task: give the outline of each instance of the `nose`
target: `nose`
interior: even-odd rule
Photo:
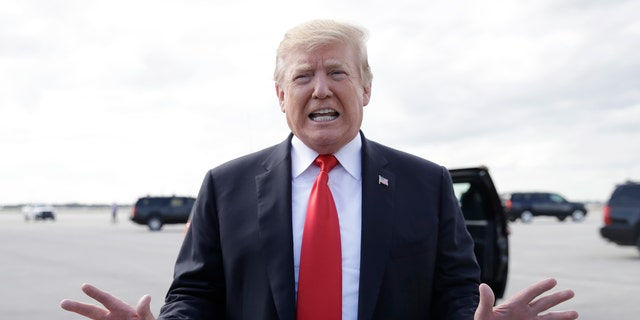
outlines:
[[[314,89],[312,97],[315,99],[324,99],[331,96],[333,94],[330,87],[330,79],[325,75],[320,75],[315,77],[314,78]]]

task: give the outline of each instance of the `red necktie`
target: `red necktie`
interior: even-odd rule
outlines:
[[[328,185],[329,171],[337,165],[338,161],[333,155],[320,155],[314,162],[321,170],[312,187],[309,199],[303,234],[298,285],[297,320],[340,320],[342,316],[342,287],[340,230],[336,207]]]

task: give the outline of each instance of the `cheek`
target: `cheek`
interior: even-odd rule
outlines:
[[[297,123],[299,121],[296,121],[299,116],[299,112],[298,112],[289,105],[288,104],[286,108],[283,108],[283,112],[284,112],[288,123],[293,124]]]
[[[300,95],[293,91],[289,91],[285,98],[281,102],[281,110],[285,113],[289,115],[289,117],[295,117],[300,115],[303,111],[305,104],[303,99],[301,99]]]
[[[350,100],[348,111],[349,117],[357,119],[363,117],[364,109],[363,101],[362,100],[358,98],[354,98],[351,102]]]

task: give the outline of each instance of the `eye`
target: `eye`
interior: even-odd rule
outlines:
[[[348,76],[347,72],[343,70],[334,70],[329,73],[329,75],[330,77],[336,80],[346,79]]]
[[[294,75],[293,80],[293,82],[298,83],[308,83],[312,77],[312,74],[308,73],[302,73]]]

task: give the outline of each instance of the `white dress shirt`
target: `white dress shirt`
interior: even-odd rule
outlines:
[[[340,230],[342,257],[342,320],[357,319],[360,263],[362,198],[361,169],[361,149],[362,143],[359,133],[354,139],[334,154],[340,163],[329,174],[329,186],[337,208]],[[295,135],[292,139],[292,224],[294,252],[294,264],[296,288],[296,297],[298,282],[302,239],[309,195],[315,179],[320,170],[313,162],[319,154],[303,144]]]

